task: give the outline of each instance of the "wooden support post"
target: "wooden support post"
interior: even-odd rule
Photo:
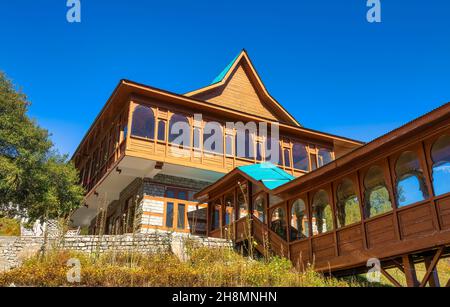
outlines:
[[[381,273],[392,283],[394,284],[394,286],[398,287],[402,287],[402,285],[393,277],[388,272],[382,268],[379,269],[381,269]]]
[[[430,257],[426,257],[425,260],[426,269],[427,269],[426,273],[420,285],[421,287],[425,287],[429,280],[429,282],[431,287],[438,287],[440,286],[436,266],[444,250],[444,247],[440,247],[437,251],[435,255],[432,259]]]
[[[407,284],[408,287],[416,287],[420,285],[417,278],[415,267],[413,260],[411,255],[406,255],[402,257],[402,258],[404,270]]]

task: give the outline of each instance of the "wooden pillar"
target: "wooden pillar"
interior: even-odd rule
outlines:
[[[419,283],[417,277],[414,263],[411,255],[406,255],[402,257],[402,258],[404,270],[405,275],[408,288],[409,287],[418,287]]]
[[[432,287],[440,287],[440,282],[439,280],[437,268],[435,267],[432,272],[430,276],[429,282],[429,286]],[[425,266],[427,271],[428,271],[433,261],[433,257],[427,256],[429,257],[425,257]]]

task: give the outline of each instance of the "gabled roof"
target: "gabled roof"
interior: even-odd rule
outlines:
[[[188,93],[184,94],[184,96],[195,98],[207,101],[211,101],[211,94],[214,94],[215,97],[219,96],[227,87],[237,71],[243,70],[248,78],[258,97],[260,97],[264,104],[271,112],[275,114],[275,118],[281,122],[296,126],[301,126],[299,122],[277,101],[270,95],[258,74],[246,51],[247,50],[242,50],[213,81],[210,85]],[[237,91],[233,88],[233,95]],[[249,103],[244,101],[243,101],[243,103]]]
[[[214,183],[194,195],[195,199],[202,199],[208,197],[208,193],[222,188],[224,184],[230,183],[242,177],[250,181],[254,184],[259,185],[264,191],[268,192],[286,184],[295,179],[296,178],[274,165],[266,161],[265,163],[242,166],[236,168]]]

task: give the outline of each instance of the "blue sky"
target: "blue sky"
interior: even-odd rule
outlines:
[[[42,126],[50,130],[57,148],[63,153],[72,153],[120,79],[125,78],[182,94],[208,84],[237,54],[242,48],[246,48],[270,93],[281,103],[306,127],[368,141],[449,101],[450,93],[450,0],[382,0],[382,23],[372,25],[366,21],[366,0],[338,1],[327,0],[265,1],[206,1],[82,0],[82,21],[79,25],[66,22],[66,0],[16,0],[0,2],[0,68],[26,93],[33,104],[29,112]]]

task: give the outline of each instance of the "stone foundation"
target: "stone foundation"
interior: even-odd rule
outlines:
[[[194,236],[184,234],[155,231],[153,233],[141,234],[131,234],[115,236],[85,236],[67,237],[62,240],[53,238],[48,238],[48,249],[56,248],[91,253],[118,252],[134,252],[145,253],[172,252],[184,261],[187,257],[185,245],[188,239],[201,246],[205,246],[213,248],[227,247],[231,247],[232,243],[227,240]],[[0,271],[7,270],[11,268],[19,266],[23,261],[38,254],[42,247],[44,242],[43,237],[0,237]]]

